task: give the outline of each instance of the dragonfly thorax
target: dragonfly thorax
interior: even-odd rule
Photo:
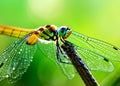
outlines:
[[[44,27],[40,27],[38,31],[38,35],[37,33],[39,39],[47,40],[48,41],[52,41],[50,40],[54,41],[58,39],[57,34],[57,27],[53,25],[47,25]]]

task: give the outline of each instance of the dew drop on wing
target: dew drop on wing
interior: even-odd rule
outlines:
[[[10,75],[5,75],[6,78],[10,77],[8,76]]]
[[[18,52],[19,55],[21,52]]]
[[[13,67],[12,69],[14,72],[15,68],[15,67]]]

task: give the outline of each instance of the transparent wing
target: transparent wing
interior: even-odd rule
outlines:
[[[88,50],[84,48],[80,47],[82,48],[78,47],[77,50],[83,60],[89,68],[91,70],[100,70],[109,72],[113,71],[114,68],[112,64],[109,60],[105,59],[106,57],[103,56],[90,50]]]
[[[35,45],[27,45],[26,42],[27,36],[28,38],[30,34],[25,37],[18,40],[13,43],[0,54],[0,80],[2,80],[6,78],[9,78],[7,79],[11,82],[9,83],[13,83],[16,82],[20,77],[21,79],[21,77],[27,69],[30,64],[30,63],[32,60],[34,53],[36,49]]]
[[[84,35],[74,32],[73,31],[72,35],[67,39],[76,45],[78,48],[79,46],[79,53],[86,64],[88,64],[89,68],[96,70],[100,69],[101,70],[105,70],[104,68],[105,68],[104,66],[110,66],[112,64],[109,62],[104,64],[105,60],[106,62],[111,60],[120,61],[120,49],[110,44],[103,41],[88,37]],[[97,62],[98,64],[98,60],[101,64],[98,65]],[[107,67],[106,68],[106,71],[107,69],[108,68],[110,70],[110,68],[108,67]],[[82,55],[80,54],[83,54],[82,51],[84,52],[84,55]],[[113,69],[111,67],[111,69],[111,70]],[[98,68],[99,67],[101,68]]]
[[[40,52],[41,52],[47,57],[55,63],[63,72],[67,77],[67,78],[72,79],[73,78],[75,74],[75,70],[73,66],[74,65],[62,63],[57,60],[56,53],[56,46],[55,42],[47,42],[42,40],[41,39],[39,43],[38,41],[38,45]],[[60,53],[60,57],[63,61],[68,62],[69,62],[69,60],[65,58],[64,59],[64,55]]]

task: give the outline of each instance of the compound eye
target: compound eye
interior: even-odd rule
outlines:
[[[65,30],[66,32],[66,28],[64,27],[61,28],[61,33],[64,33]]]
[[[60,29],[64,30],[67,28],[63,27]]]

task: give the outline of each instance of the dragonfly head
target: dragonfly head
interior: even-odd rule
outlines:
[[[70,36],[70,35],[72,32],[73,31],[69,28],[65,26],[61,26],[58,30],[58,35],[64,39],[65,39]]]

